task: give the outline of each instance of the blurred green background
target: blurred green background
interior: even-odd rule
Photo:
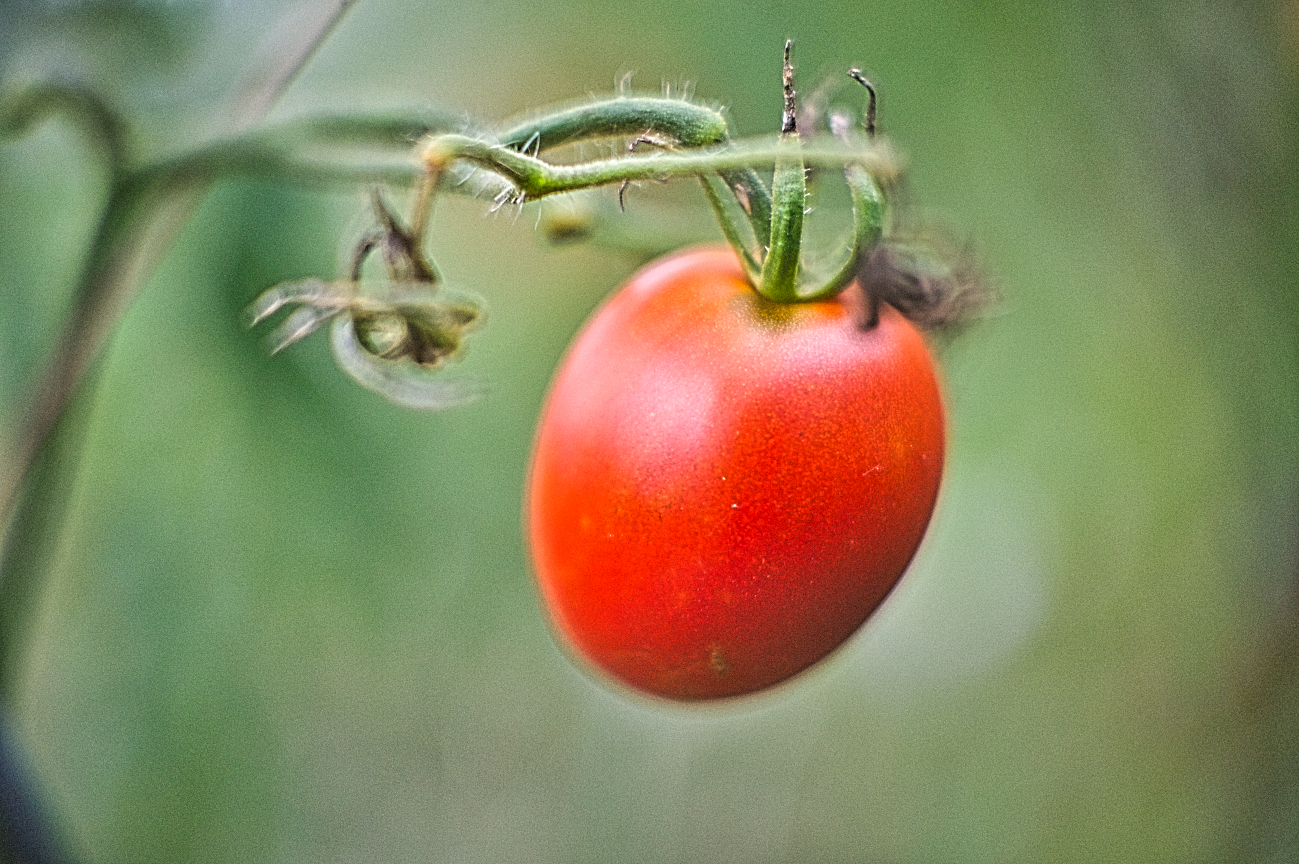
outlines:
[[[246,303],[276,281],[331,274],[365,214],[363,193],[248,181],[219,183],[126,315],[81,406],[85,434],[65,527],[18,666],[17,727],[68,843],[87,862],[786,862],[1299,861],[1299,291],[1299,161],[1299,3],[1189,2],[546,2],[474,4],[361,0],[271,116],[412,106],[450,108],[490,122],[548,103],[610,92],[625,72],[649,92],[666,83],[727,106],[739,134],[771,133],[779,120],[779,45],[794,37],[803,87],[860,63],[881,88],[881,126],[909,156],[915,204],[972,242],[1004,295],[994,315],[942,350],[952,431],[949,470],[932,530],[902,585],[869,625],[825,666],[763,697],[700,710],[630,700],[585,677],[554,645],[534,598],[520,526],[521,492],[534,421],[551,371],[584,315],[640,262],[624,252],[544,246],[530,210],[518,218],[463,199],[438,204],[430,248],[449,279],[486,297],[492,314],[462,367],[491,388],[476,405],[431,415],[396,409],[344,378],[317,337],[271,360],[240,321]],[[156,156],[198,143],[219,126],[228,94],[290,2],[0,0],[0,71],[6,80],[73,79],[94,83],[133,121],[143,151]],[[70,123],[54,122],[0,151],[0,397],[11,410],[57,330],[103,188],[103,173]]]

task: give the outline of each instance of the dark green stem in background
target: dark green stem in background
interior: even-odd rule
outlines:
[[[104,160],[115,173],[124,169],[128,161],[127,132],[121,118],[90,89],[75,85],[47,85],[28,87],[5,101],[0,107],[0,139],[22,136],[49,118],[61,115],[80,127],[87,141],[101,150]]]
[[[108,195],[73,299],[73,310],[18,418],[19,436],[7,458],[6,471],[0,479],[0,524],[6,528],[0,561],[0,689],[0,703],[12,702],[16,677],[15,658],[25,623],[22,616],[47,568],[61,518],[76,446],[56,443],[66,437],[65,418],[108,337],[140,286],[174,241],[214,176],[199,164],[131,169],[125,125],[105,103],[83,88],[45,87],[31,90],[5,105],[0,132],[20,133],[48,115],[61,111],[76,120],[103,152],[110,171]],[[272,52],[250,76],[232,113],[231,130],[238,133],[261,119],[356,0],[334,0],[310,24]]]

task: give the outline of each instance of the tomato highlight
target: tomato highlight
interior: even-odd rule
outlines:
[[[897,583],[923,537],[937,497],[944,459],[944,415],[932,359],[918,330],[889,306],[868,330],[866,304],[856,287],[821,303],[775,304],[752,290],[732,250],[708,248],[677,253],[646,266],[595,313],[575,340],[553,381],[534,444],[526,517],[538,585],[560,641],[599,673],[638,691],[674,700],[703,700],[747,694],[778,684],[821,660],[855,632]]]

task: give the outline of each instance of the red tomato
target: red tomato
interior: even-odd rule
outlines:
[[[703,248],[660,259],[637,274],[594,315],[572,346],[553,383],[534,447],[527,516],[539,589],[560,637],[596,669],[633,688],[670,699],[694,700],[741,695],[777,684],[815,663],[845,641],[881,603],[913,557],[934,508],[944,459],[944,414],[932,362],[921,335],[900,314],[885,306],[877,327],[863,331],[860,292],[852,290],[829,302],[776,306],[749,288],[732,251]]]

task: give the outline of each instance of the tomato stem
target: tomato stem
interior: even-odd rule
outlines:
[[[580,104],[526,121],[499,133],[499,142],[504,146],[537,156],[550,149],[578,142],[614,137],[629,137],[670,150],[680,147],[698,148],[724,144],[730,140],[729,126],[722,112],[704,105],[666,98],[621,96],[610,99]],[[719,174],[740,203],[756,235],[766,237],[770,230],[771,198],[766,186],[751,166],[718,169]]]
[[[875,141],[876,90],[856,67],[847,74],[868,90],[864,140],[837,129],[833,146],[814,140],[805,143],[800,135],[791,41],[785,42],[782,70],[783,106],[780,135],[773,146],[731,141],[724,116],[711,108],[677,100],[624,96],[565,108],[505,129],[494,142],[458,133],[430,135],[421,144],[420,157],[428,172],[412,224],[422,230],[433,184],[455,174],[447,169],[459,161],[482,167],[511,184],[496,195],[499,203],[516,203],[603,185],[620,184],[619,203],[629,182],[692,174],[700,177],[703,190],[728,243],[732,246],[755,290],[776,303],[819,301],[840,292],[856,275],[863,259],[882,237],[886,201],[877,175],[886,176],[893,170],[887,149]],[[807,193],[806,169],[812,164],[834,164],[843,168],[853,202],[854,228],[850,245],[841,264],[821,283],[800,287],[802,240]],[[548,149],[582,141],[636,136],[626,156],[569,165],[554,165],[539,158]],[[770,193],[752,168],[763,163],[775,165]],[[636,142],[653,144],[661,149],[649,155],[633,156]],[[733,211],[732,198],[747,217],[747,229]]]
[[[727,169],[768,165],[789,157],[789,151],[780,140],[757,138],[691,150],[658,151],[643,155],[623,156],[570,165],[555,165],[511,149],[459,134],[429,136],[421,145],[421,160],[448,163],[461,160],[472,163],[500,175],[513,185],[516,203],[561,193],[620,183],[624,180],[636,181],[722,172]],[[840,167],[846,164],[858,164],[873,174],[890,176],[896,172],[896,160],[889,146],[876,142],[853,142],[848,145],[831,141],[814,141],[799,146],[804,164]],[[441,182],[444,187],[462,181],[449,171]]]

